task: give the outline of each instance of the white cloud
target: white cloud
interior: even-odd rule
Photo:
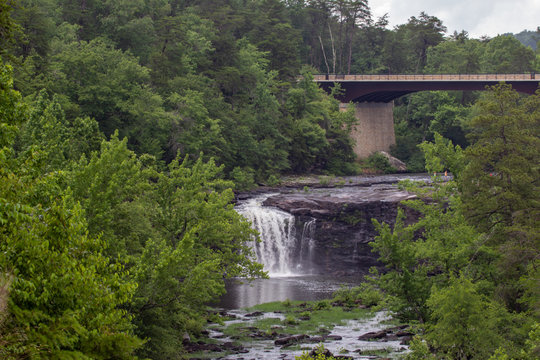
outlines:
[[[517,33],[523,30],[535,30],[540,24],[540,1],[536,0],[371,0],[369,4],[375,17],[381,16],[385,13],[389,14],[390,27],[406,23],[411,16],[418,16],[422,10],[432,16],[438,17],[448,29],[448,34],[458,31],[465,30],[473,37],[477,38],[485,34],[491,37],[508,32]]]

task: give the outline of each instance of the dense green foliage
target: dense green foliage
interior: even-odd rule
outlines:
[[[248,244],[254,234],[249,225],[232,208],[232,183],[221,179],[222,169],[212,161],[175,159],[164,172],[159,171],[154,157],[147,155],[137,156],[115,132],[109,141],[103,140],[96,121],[90,118],[78,118],[68,122],[59,103],[42,92],[34,107],[25,106],[19,93],[12,89],[11,68],[1,64],[2,86],[0,96],[2,139],[0,153],[1,168],[0,215],[1,252],[0,259],[2,298],[0,330],[1,357],[8,359],[31,358],[85,359],[134,358],[135,350],[145,343],[139,354],[156,358],[175,358],[181,354],[181,333],[200,331],[207,303],[224,292],[223,278],[237,276],[251,277],[264,275],[260,265],[252,262]]]
[[[183,0],[136,1],[0,0],[0,239],[0,357],[8,359],[126,359],[138,356],[156,359],[181,359],[183,333],[197,334],[204,323],[207,304],[224,292],[224,278],[265,276],[260,265],[253,262],[247,243],[256,235],[231,206],[232,189],[249,188],[259,183],[276,184],[281,174],[314,172],[341,175],[357,173],[350,132],[355,122],[352,108],[343,112],[335,98],[321,91],[312,80],[311,73],[456,73],[540,71],[540,55],[510,36],[470,40],[465,32],[446,37],[443,21],[423,13],[390,31],[386,18],[372,19],[367,1]],[[423,145],[429,171],[451,170],[457,180],[428,191],[435,203],[410,202],[425,217],[413,227],[399,222],[394,229],[379,224],[381,235],[374,246],[391,270],[380,276],[380,287],[391,295],[389,302],[402,318],[423,321],[429,346],[451,357],[487,356],[499,348],[496,356],[533,357],[539,328],[526,315],[539,316],[538,269],[538,96],[526,101],[502,87],[473,107],[478,95],[440,92],[415,94],[396,101],[397,156],[408,162],[411,170],[424,170],[424,158],[415,145],[435,138],[436,145]],[[486,337],[465,344],[469,332],[446,334],[460,303],[470,310],[458,319],[464,324],[460,331],[477,322],[485,324]],[[445,137],[467,149],[454,151],[437,133]],[[461,339],[462,353],[456,353],[451,339]],[[375,156],[372,166],[384,168],[388,164]],[[371,301],[379,301],[379,293],[370,287]]]
[[[15,87],[30,101],[34,101],[43,88],[56,95],[68,122],[89,117],[98,121],[100,131],[109,137],[118,129],[120,138],[127,136],[129,148],[139,154],[147,153],[168,164],[180,152],[195,160],[202,151],[206,161],[211,157],[224,166],[225,175],[248,189],[255,183],[270,182],[283,172],[325,172],[349,175],[357,171],[348,134],[353,122],[352,113],[339,115],[336,102],[305,81],[296,81],[299,74],[309,77],[301,64],[311,65],[310,72],[331,73],[454,73],[523,72],[538,70],[538,55],[509,34],[490,39],[470,39],[465,31],[445,37],[446,28],[440,19],[423,13],[389,31],[386,18],[374,19],[365,0],[335,1],[289,1],[269,0],[247,1],[171,1],[135,2],[40,0],[20,0],[17,6],[8,0],[1,2],[13,13],[2,21],[6,52],[11,56],[15,71]],[[413,171],[423,171],[423,157],[415,146],[422,141],[432,139],[435,131],[463,146],[467,130],[460,121],[468,117],[475,94],[412,95],[396,101],[397,145],[393,155],[407,162]]]
[[[14,10],[13,18],[23,26],[16,43],[11,46],[15,67],[15,87],[30,101],[35,101],[42,88],[55,94],[68,122],[89,117],[97,121],[100,131],[109,138],[117,129],[121,138],[128,137],[128,146],[138,154],[149,154],[167,163],[176,158],[178,152],[195,160],[202,152],[206,161],[211,157],[224,166],[227,177],[242,179],[241,185],[248,188],[255,182],[264,182],[286,171],[298,172],[309,171],[351,174],[356,171],[351,141],[348,136],[354,118],[351,112],[340,114],[337,102],[308,81],[310,75],[300,67],[300,30],[293,27],[290,8],[280,1],[274,0],[251,2],[201,1],[120,2],[29,1],[21,0],[20,7]],[[296,82],[298,74],[305,75],[304,81]]]
[[[69,189],[62,186],[66,173],[51,168],[51,144],[39,139],[27,150],[19,153],[13,150],[14,140],[20,125],[31,116],[23,105],[19,94],[11,88],[10,67],[0,64],[2,83],[0,90],[1,123],[3,136],[0,151],[0,180],[2,184],[0,191],[0,274],[9,298],[2,298],[2,310],[0,326],[0,356],[6,359],[29,358],[87,359],[130,358],[132,351],[143,343],[134,336],[131,315],[118,307],[131,301],[137,284],[129,279],[122,265],[108,258],[104,253],[107,243],[105,239],[88,234],[84,212]],[[50,111],[46,127],[58,124]]]
[[[406,201],[406,205],[418,211],[422,216],[417,223],[406,225],[400,213],[394,228],[375,222],[380,234],[371,245],[386,266],[387,272],[373,274],[371,280],[386,294],[389,307],[403,320],[418,324],[418,330],[425,344],[416,341],[410,359],[426,359],[433,353],[434,358],[469,359],[503,358],[532,359],[538,356],[540,349],[537,342],[538,314],[538,255],[540,251],[538,215],[540,146],[539,124],[540,120],[539,106],[540,94],[523,98],[505,84],[493,88],[476,106],[477,115],[471,122],[470,146],[464,151],[436,133],[434,143],[424,142],[421,147],[426,156],[426,166],[430,172],[451,171],[455,178],[434,177],[433,187],[409,183],[404,185],[419,195],[419,199]]]

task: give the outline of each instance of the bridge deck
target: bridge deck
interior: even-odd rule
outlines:
[[[494,85],[500,82],[506,82],[518,91],[525,93],[532,94],[537,90],[540,80],[540,76],[534,73],[526,74],[410,74],[380,75],[314,75],[314,80],[324,89],[329,92],[334,83],[340,83],[343,92],[338,99],[343,102],[389,102],[401,96],[417,91],[448,90],[485,90],[487,86]]]
[[[330,75],[320,74],[314,75],[314,81],[319,82],[331,81],[332,82],[363,81],[521,81],[540,80],[540,74],[528,73],[526,74],[408,74],[354,75]]]

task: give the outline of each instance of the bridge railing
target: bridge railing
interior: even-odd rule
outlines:
[[[314,81],[452,81],[467,80],[472,81],[476,80],[481,81],[509,81],[532,80],[540,80],[540,76],[534,73],[528,73],[526,74],[414,74],[390,75],[386,74],[376,75],[358,75],[320,74],[314,75]]]

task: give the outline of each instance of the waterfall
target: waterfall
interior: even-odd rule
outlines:
[[[315,243],[314,238],[316,226],[316,219],[311,219],[303,224],[303,229],[302,234],[300,240],[300,252],[299,257],[300,261],[298,266],[298,270],[306,274],[308,273],[311,274],[314,268],[313,258],[314,254],[314,249]]]
[[[252,247],[256,257],[256,261],[264,264],[264,270],[268,272],[270,276],[274,277],[295,275],[308,273],[311,269],[311,259],[313,255],[315,221],[311,220],[304,224],[301,234],[297,234],[295,223],[296,219],[293,215],[275,208],[262,206],[262,202],[274,194],[268,194],[252,198],[236,206],[236,211],[246,218],[259,233],[261,242],[253,242]]]

